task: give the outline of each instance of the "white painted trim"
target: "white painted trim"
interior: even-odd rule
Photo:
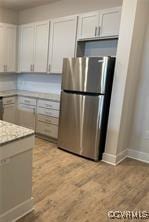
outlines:
[[[121,162],[128,157],[128,150],[126,149],[124,150],[117,155],[116,156],[116,165],[117,165]]]
[[[34,211],[33,204],[33,198],[32,198],[28,200],[27,200],[24,202],[11,209],[4,213],[5,214],[0,215],[0,222],[4,222],[8,221],[15,222],[19,219],[21,218],[32,211],[33,209]]]
[[[128,151],[126,148],[125,150],[116,155],[105,153],[103,155],[102,161],[115,166],[117,165],[125,159],[126,159],[128,155]]]
[[[132,149],[128,149],[128,157],[133,159],[138,160],[142,162],[149,163],[149,153],[142,152]]]
[[[115,165],[116,160],[116,156],[111,154],[105,153],[103,153],[102,161],[104,162],[115,166],[116,164]]]

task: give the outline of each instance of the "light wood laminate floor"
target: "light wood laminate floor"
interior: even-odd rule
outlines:
[[[36,138],[36,144],[34,149],[33,164],[33,196],[35,200],[35,210],[23,218],[18,221],[21,222],[100,222],[119,221],[117,220],[109,220],[106,213],[110,210],[149,210],[149,165],[144,163],[129,159],[126,160],[116,167],[100,162],[96,163],[65,152],[56,148],[56,145]]]

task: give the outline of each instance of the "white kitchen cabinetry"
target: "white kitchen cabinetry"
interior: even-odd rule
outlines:
[[[48,56],[48,52],[49,34],[49,21],[45,21],[47,22],[42,22],[35,24],[35,46],[34,63],[34,67],[33,65],[34,72],[47,72]]]
[[[34,23],[25,25],[21,25],[19,29],[19,41],[20,39],[19,46],[19,71],[22,72],[47,72],[48,54],[49,31],[49,21],[43,21],[45,22]]]
[[[6,37],[7,41],[6,39],[7,44],[6,51],[6,61],[7,59],[6,66],[6,72],[16,72],[16,54],[17,48],[16,43],[17,27],[14,25],[6,25]]]
[[[17,124],[25,127],[28,128],[35,130],[35,126],[36,112],[36,99],[29,98],[27,97],[23,97],[19,96],[18,99],[18,108],[17,113],[18,113],[17,117],[18,121]]]
[[[65,57],[74,57],[75,55],[76,38],[77,24],[77,16],[72,16],[74,17],[67,17],[63,18],[55,19],[51,21],[51,32],[50,37],[49,56],[49,66],[48,68],[50,73],[62,73],[62,69],[63,59]]]
[[[0,72],[16,72],[16,37],[17,29],[15,25],[8,24],[2,23],[0,23],[0,59]]]
[[[34,55],[34,24],[28,24],[26,25],[21,25],[19,28],[19,51],[18,55],[19,61],[19,71],[22,72],[31,72],[33,71],[33,67],[34,59],[33,61]]]
[[[50,137],[54,139],[57,139],[58,135],[58,129],[59,113],[59,109],[60,103],[58,102],[49,101],[45,100],[39,100],[37,106],[37,115],[36,130],[37,134],[39,134],[45,136]]]
[[[100,37],[104,37],[117,36],[119,35],[120,24],[121,16],[121,8],[118,7],[118,8],[109,9],[100,11]]]
[[[97,11],[90,13],[83,14],[79,16],[78,33],[78,41],[79,39],[96,38],[101,38],[105,37],[105,38],[118,36],[119,34],[120,23],[121,17],[121,9],[120,7],[117,7],[108,9],[105,10]]]
[[[8,98],[3,98],[3,120],[7,122],[14,123],[15,125],[16,121],[16,97],[6,97]]]
[[[99,21],[99,11],[96,11],[94,12],[83,14],[79,16],[78,31],[78,39],[80,39],[96,37],[98,31]]]
[[[6,55],[5,49],[6,45],[5,41],[6,43],[5,34],[5,28],[4,24],[0,24],[0,72],[5,72]]]

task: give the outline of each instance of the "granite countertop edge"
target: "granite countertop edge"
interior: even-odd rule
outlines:
[[[32,134],[25,135],[18,138],[17,138],[10,140],[0,143],[0,147],[2,147],[13,142],[23,139],[28,137],[33,136],[36,134],[34,133],[30,133]]]
[[[36,133],[33,130],[20,126],[0,120],[0,147],[6,145],[6,144],[14,142],[14,141],[23,139],[30,136],[32,136]]]

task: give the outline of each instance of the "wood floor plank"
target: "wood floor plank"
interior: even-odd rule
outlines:
[[[18,221],[19,222],[93,222],[107,222],[111,221],[106,214],[110,210],[149,210],[149,165],[144,163],[129,159],[126,160],[116,167],[111,166],[102,162],[97,163],[71,154],[56,148],[56,145],[40,139],[36,139],[33,158],[33,196],[35,200],[35,209],[34,211]]]

